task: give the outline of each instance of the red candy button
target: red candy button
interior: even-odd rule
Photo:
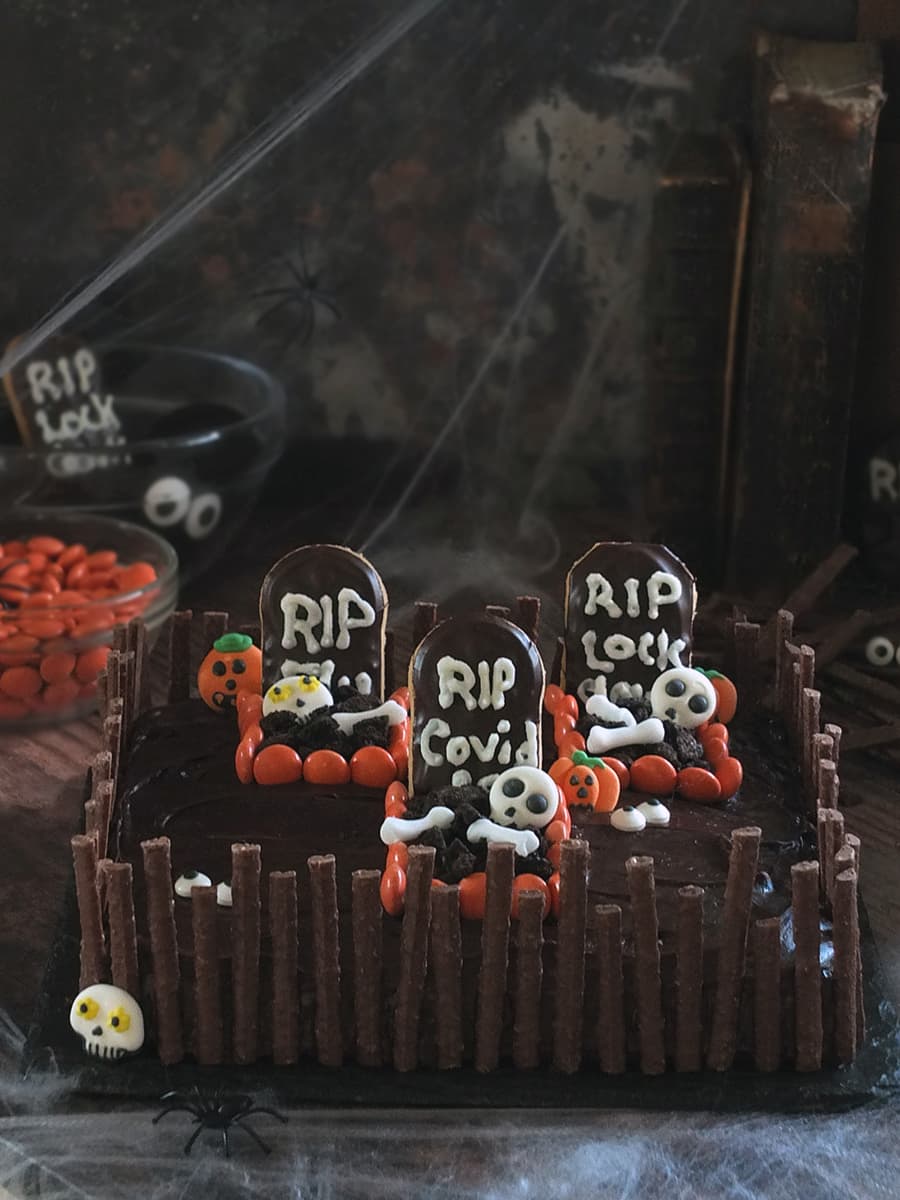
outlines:
[[[305,759],[303,767],[303,777],[307,783],[323,785],[347,784],[351,780],[351,770],[350,765],[343,756],[332,750],[323,749],[314,751]]]
[[[366,746],[356,751],[349,762],[352,781],[359,786],[375,788],[387,787],[397,777],[397,766],[392,756],[386,749],[376,746]]]
[[[293,748],[283,744],[275,744],[262,749],[254,758],[253,773],[256,782],[263,785],[274,785],[285,784],[299,781],[303,775],[303,762],[299,755]]]

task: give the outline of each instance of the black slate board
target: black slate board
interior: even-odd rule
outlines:
[[[868,1038],[852,1068],[824,1070],[810,1075],[787,1071],[767,1075],[747,1069],[649,1077],[634,1071],[610,1077],[591,1067],[570,1078],[545,1068],[525,1074],[508,1067],[483,1075],[468,1067],[454,1072],[424,1071],[401,1074],[389,1069],[368,1069],[350,1065],[335,1071],[304,1060],[299,1066],[276,1068],[264,1061],[253,1067],[200,1067],[190,1061],[167,1068],[148,1056],[106,1066],[88,1063],[67,1023],[73,982],[78,976],[78,926],[73,885],[68,894],[57,938],[51,953],[34,1024],[29,1033],[22,1065],[23,1075],[57,1069],[80,1095],[151,1101],[170,1089],[184,1090],[195,1085],[243,1093],[273,1092],[282,1105],[327,1107],[484,1108],[639,1108],[674,1111],[710,1110],[730,1112],[766,1111],[783,1113],[844,1111],[900,1091],[900,1025],[885,990],[885,982],[864,909],[860,916]]]

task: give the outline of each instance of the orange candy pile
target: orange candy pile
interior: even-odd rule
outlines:
[[[106,662],[112,629],[142,612],[150,597],[146,595],[123,600],[122,595],[144,589],[158,578],[155,568],[148,562],[122,564],[114,550],[89,551],[82,543],[68,544],[53,536],[40,536],[0,543],[0,719],[19,719],[37,711],[60,709],[95,693],[99,674]]]

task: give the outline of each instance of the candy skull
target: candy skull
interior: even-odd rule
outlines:
[[[660,674],[654,683],[649,696],[654,717],[670,720],[682,728],[695,729],[710,719],[715,711],[717,700],[715,690],[706,675],[692,668],[676,667]]]
[[[267,716],[274,712],[289,712],[303,720],[307,719],[319,709],[332,706],[334,702],[331,692],[316,676],[305,674],[282,678],[270,687],[265,694],[263,702],[263,714]]]
[[[508,769],[497,776],[490,788],[489,799],[492,821],[502,825],[513,825],[519,829],[540,829],[548,825],[556,814],[559,804],[559,790],[556,783],[548,774],[536,767],[525,765],[518,765]]]
[[[122,989],[108,984],[96,984],[82,990],[73,1003],[70,1012],[70,1026],[83,1039],[85,1051],[92,1056],[115,1061],[140,1049],[144,1040],[144,1022],[141,1009],[133,997]]]

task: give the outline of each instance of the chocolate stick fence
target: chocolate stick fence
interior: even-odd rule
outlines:
[[[750,901],[758,854],[759,830],[735,830],[722,918],[705,951],[702,889],[681,888],[674,942],[674,1006],[664,1013],[653,860],[641,857],[627,862],[632,938],[623,943],[623,910],[612,904],[594,908],[588,937],[585,845],[574,841],[561,846],[559,912],[552,935],[544,923],[544,896],[522,891],[512,917],[513,849],[490,847],[475,1016],[474,1066],[493,1071],[507,1049],[516,1067],[578,1070],[586,1045],[596,1046],[601,1071],[614,1074],[627,1068],[626,1003],[637,1007],[637,1063],[647,1074],[666,1070],[669,1044],[672,1066],[682,1071],[698,1070],[707,1038],[706,1064],[722,1071],[735,1059],[743,998],[753,1015],[751,1052],[760,1071],[790,1065],[807,1072],[826,1062],[852,1062],[864,1036],[858,909],[859,846],[837,810],[840,729],[822,728],[813,652],[792,643],[793,619],[784,611],[774,620],[775,698],[796,748],[806,800],[817,827],[819,863],[799,863],[792,869],[795,957],[792,967],[783,962],[779,918],[750,922]],[[80,974],[83,985],[110,979],[136,994],[149,977],[154,1001],[147,1016],[162,1062],[175,1064],[184,1055],[183,1011],[192,1011],[191,1050],[200,1063],[253,1062],[261,1052],[258,1030],[262,976],[271,991],[273,1061],[286,1068],[301,1069],[299,946],[312,944],[315,1046],[319,1062],[339,1066],[346,1056],[341,1016],[340,932],[334,857],[310,857],[311,912],[298,919],[296,872],[271,872],[265,887],[271,964],[263,961],[260,888],[265,867],[257,847],[233,847],[230,969],[223,971],[215,888],[195,889],[192,895],[193,962],[189,977],[182,979],[176,935],[170,849],[166,838],[143,843],[142,941],[137,941],[135,887],[129,864],[104,860],[121,771],[122,743],[140,710],[146,672],[146,641],[131,625],[110,656],[104,748],[94,759],[85,833],[72,841],[82,938]],[[427,1013],[440,1069],[456,1069],[464,1062],[463,933],[458,887],[432,888],[434,850],[411,846],[398,966],[382,949],[391,921],[381,913],[378,871],[354,873],[348,938],[352,935],[355,1034],[347,1050],[361,1065],[379,1066],[385,1059],[385,1012],[394,1009],[392,1062],[402,1071],[419,1063],[419,1030]],[[747,713],[763,690],[759,678],[761,633],[738,612],[730,624],[731,654]],[[180,614],[173,620],[169,694],[188,695],[187,652],[195,627],[210,636],[226,622],[225,614]],[[821,914],[834,922],[833,988],[823,988],[819,956]],[[701,980],[704,956],[714,972],[714,995],[706,1028]],[[230,1049],[223,1028],[227,989],[233,988],[234,1044]],[[523,624],[538,614],[520,597],[517,616]],[[418,617],[423,626],[437,614],[426,604]],[[794,1003],[783,1003],[785,985],[794,989]],[[510,941],[515,951],[507,995]],[[784,1048],[796,1044],[796,1055],[784,1062]],[[556,942],[547,962],[545,937]],[[597,981],[585,986],[588,967]]]

